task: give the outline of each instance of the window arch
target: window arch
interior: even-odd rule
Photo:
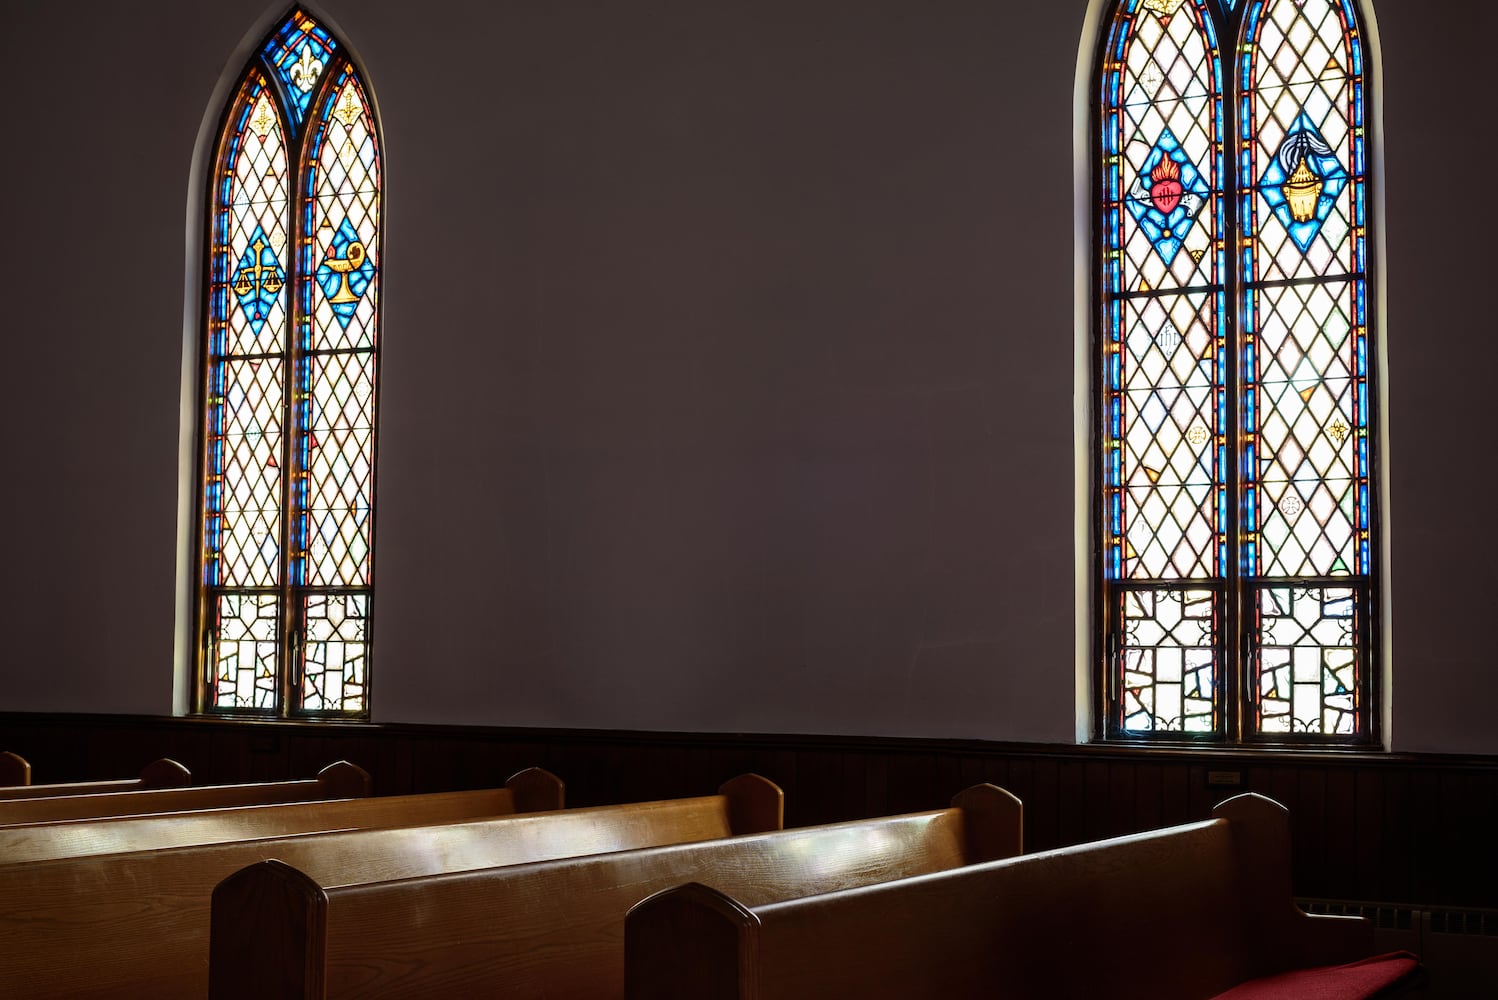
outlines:
[[[1096,441],[1099,736],[1110,738],[1367,744],[1376,740],[1373,381],[1369,312],[1366,44],[1351,0],[1118,0],[1104,26],[1098,70],[1099,246],[1096,378],[1099,420]]]
[[[294,7],[255,51],[224,111],[211,177],[201,432],[197,617],[200,627],[198,707],[206,712],[367,716],[373,594],[373,510],[382,241],[382,141],[368,85],[345,44],[309,14]]]

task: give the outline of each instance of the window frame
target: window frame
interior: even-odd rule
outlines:
[[[1250,278],[1244,265],[1243,200],[1256,197],[1257,179],[1243,174],[1253,133],[1244,134],[1242,122],[1248,104],[1243,82],[1252,78],[1256,48],[1243,40],[1253,10],[1265,15],[1274,0],[1200,0],[1215,32],[1222,90],[1214,95],[1222,107],[1218,193],[1221,198],[1225,266],[1219,280],[1225,299],[1225,372],[1230,437],[1223,469],[1226,497],[1226,574],[1193,581],[1109,579],[1107,562],[1108,507],[1106,458],[1109,384],[1106,369],[1112,304],[1129,293],[1110,293],[1106,270],[1110,246],[1105,127],[1112,110],[1105,93],[1119,13],[1131,0],[1111,0],[1103,6],[1092,42],[1088,81],[1089,334],[1087,338],[1090,401],[1088,514],[1090,731],[1093,742],[1142,746],[1188,746],[1194,748],[1272,748],[1364,751],[1382,748],[1383,684],[1382,609],[1383,589],[1381,484],[1384,476],[1379,387],[1383,379],[1378,342],[1382,317],[1377,310],[1381,224],[1374,193],[1382,184],[1374,110],[1380,99],[1371,33],[1372,13],[1365,0],[1344,0],[1354,19],[1352,30],[1360,64],[1364,202],[1364,268],[1346,275],[1354,295],[1363,294],[1364,322],[1369,558],[1367,578],[1350,574],[1348,582],[1366,590],[1356,634],[1360,649],[1355,734],[1254,732],[1257,629],[1243,627],[1257,616],[1257,582],[1294,587],[1294,577],[1251,577],[1243,568],[1244,444],[1244,332],[1249,289],[1267,284]],[[1121,590],[1177,583],[1185,588],[1219,593],[1220,637],[1213,652],[1220,663],[1214,701],[1219,724],[1210,732],[1124,730],[1116,607]],[[1348,338],[1356,354],[1355,323],[1350,320]],[[1136,17],[1145,14],[1143,0],[1133,6]]]
[[[370,719],[373,687],[373,640],[380,392],[383,347],[384,258],[386,239],[386,145],[382,119],[368,72],[359,56],[326,18],[293,3],[257,38],[215,115],[209,155],[202,168],[206,183],[201,207],[203,251],[195,273],[202,298],[198,312],[193,484],[191,712],[214,717],[346,722]],[[233,120],[246,88],[262,77],[280,120],[286,159],[285,221],[288,236],[284,260],[284,305],[281,394],[278,497],[279,507],[278,583],[264,587],[212,585],[207,581],[210,474],[210,409],[214,376],[215,268],[221,184],[230,176]],[[317,271],[318,246],[310,244],[305,267],[299,244],[317,239],[307,228],[307,205],[319,199],[317,151],[344,80],[351,79],[361,94],[377,167],[373,221],[377,244],[367,356],[370,367],[368,500],[364,520],[368,542],[366,582],[363,586],[331,586],[292,582],[294,520],[308,519],[313,508],[305,501],[293,502],[296,475],[309,476],[313,462],[293,463],[299,437],[314,430],[309,418],[297,417],[296,387],[305,379],[310,393],[310,360],[334,352],[314,347]],[[222,591],[274,592],[278,615],[274,704],[270,707],[214,705],[214,599]],[[306,661],[306,597],[350,592],[365,594],[363,684],[358,709],[305,708],[302,701]],[[298,117],[292,113],[290,92],[266,53],[269,47],[297,17],[310,21],[334,43]]]

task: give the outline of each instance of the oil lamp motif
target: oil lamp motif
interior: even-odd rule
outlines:
[[[1309,117],[1303,111],[1284,137],[1260,180],[1260,194],[1301,250],[1306,252],[1334,209],[1338,198],[1348,182],[1348,176],[1335,151],[1325,140]]]

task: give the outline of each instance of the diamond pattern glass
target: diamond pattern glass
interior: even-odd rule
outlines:
[[[1257,575],[1272,577],[1346,576],[1357,563],[1357,446],[1354,365],[1350,318],[1352,289],[1348,281],[1271,287],[1252,293],[1262,317],[1256,352],[1257,477],[1249,487],[1258,517]]]
[[[1200,295],[1153,296],[1128,300],[1124,306],[1127,326],[1122,347],[1124,382],[1120,475],[1125,536],[1124,567],[1130,579],[1210,579],[1215,575],[1221,536],[1217,513],[1221,490],[1217,426],[1220,376],[1217,370],[1217,340],[1213,327],[1213,296]]]
[[[374,455],[373,425],[374,363],[368,352],[316,356],[312,360],[312,414],[309,439],[307,517],[309,521],[307,583],[313,586],[356,586],[370,583],[370,521]]]
[[[281,479],[279,462],[282,438],[280,424],[283,407],[279,364],[273,361],[224,361],[224,384],[222,436],[217,440],[219,521],[215,549],[219,559],[219,583],[226,586],[273,586],[280,582]]]
[[[204,514],[205,583],[227,587],[272,586],[280,581],[282,411],[284,403],[285,279],[267,235],[284,232],[289,209],[289,181],[281,123],[264,76],[255,73],[239,88],[219,168],[219,207],[215,214],[208,369],[207,462]]]

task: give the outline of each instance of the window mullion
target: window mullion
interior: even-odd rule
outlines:
[[[1243,741],[1251,687],[1248,676],[1250,620],[1244,577],[1243,513],[1245,440],[1247,415],[1243,373],[1247,301],[1243,279],[1243,251],[1247,237],[1243,230],[1241,169],[1251,137],[1240,99],[1245,54],[1239,44],[1239,18],[1231,12],[1219,15],[1218,42],[1231,52],[1231,70],[1224,73],[1222,100],[1223,144],[1221,191],[1224,202],[1222,271],[1225,305],[1221,315],[1225,370],[1222,384],[1226,399],[1220,412],[1229,424],[1221,429],[1224,445],[1224,493],[1222,499],[1226,547],[1222,595],[1224,619],[1221,640],[1224,734],[1235,743]]]
[[[300,573],[300,553],[305,541],[305,465],[303,454],[305,397],[303,329],[304,313],[303,281],[306,265],[300,213],[300,193],[305,182],[304,129],[300,123],[293,126],[294,137],[289,145],[294,155],[287,158],[290,177],[287,226],[293,251],[287,256],[289,270],[286,348],[284,356],[287,389],[284,395],[284,460],[283,504],[284,516],[281,572],[282,576],[281,603],[284,622],[281,647],[282,663],[278,678],[280,697],[278,715],[289,718],[299,706],[298,690],[305,635]],[[298,121],[288,114],[288,121]]]

